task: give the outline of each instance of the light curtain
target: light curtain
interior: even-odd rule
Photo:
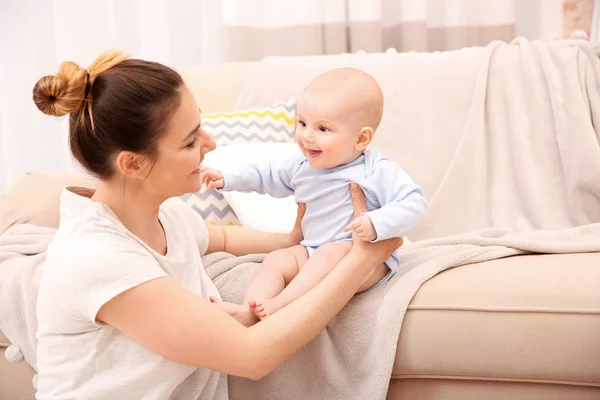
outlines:
[[[290,55],[333,54],[363,50],[369,52],[383,51],[391,47],[399,51],[424,51],[451,50],[473,45],[485,45],[494,40],[510,40],[515,37],[516,25],[516,0],[318,0],[292,1],[270,0],[224,0],[223,19],[226,30],[228,44],[227,53],[229,60],[258,60],[271,54]]]

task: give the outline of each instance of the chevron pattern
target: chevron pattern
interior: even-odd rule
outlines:
[[[203,118],[210,120],[217,120],[221,118],[225,118],[228,119],[237,117],[246,119],[252,116],[258,117],[260,119],[264,119],[268,118],[276,121],[281,120],[285,121],[289,125],[294,124],[295,120],[294,117],[289,115],[291,113],[284,111],[276,111],[266,110],[262,111],[258,110],[250,110],[250,111],[230,113],[221,113],[206,115]]]
[[[239,225],[239,221],[232,208],[224,198],[223,195],[216,190],[203,188],[200,192],[192,194],[187,194],[180,197],[181,200],[201,215],[201,216],[205,221],[221,225]]]
[[[295,114],[296,103],[294,99],[267,107],[243,110],[226,113],[203,114],[202,119],[203,128],[212,135],[218,146],[237,144],[254,143],[277,142],[286,143],[293,142],[296,121]]]
[[[267,107],[202,115],[202,127],[211,134],[218,146],[238,144],[274,142],[287,143],[294,142],[294,136],[296,120],[296,103],[294,99],[290,100]],[[179,198],[201,215],[204,220],[210,223],[224,225],[241,225],[234,211],[219,191],[212,189],[203,188],[199,193],[183,195]]]

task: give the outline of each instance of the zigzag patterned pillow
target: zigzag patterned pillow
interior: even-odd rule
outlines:
[[[237,144],[273,142],[287,143],[294,142],[296,100],[291,99],[290,100],[268,107],[249,109],[224,113],[207,114],[202,116],[202,127],[213,136],[218,146]]]
[[[203,217],[204,220],[215,224],[226,225],[240,225],[239,221],[235,213],[221,193],[213,189],[209,189],[203,188],[200,192],[192,194],[187,194],[180,197],[180,199],[190,206]]]
[[[212,135],[218,146],[224,146],[234,144],[239,144],[273,142],[290,143],[294,142],[294,136],[296,121],[296,103],[295,99],[290,100],[265,107],[226,112],[207,114],[202,114],[202,127]],[[203,188],[200,192],[179,197],[201,215],[205,221],[218,224],[240,225],[238,218],[221,193],[213,189]]]

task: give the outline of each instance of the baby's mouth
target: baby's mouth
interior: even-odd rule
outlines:
[[[307,151],[308,155],[312,158],[315,158],[321,155],[322,151],[315,150],[311,150],[307,149]]]

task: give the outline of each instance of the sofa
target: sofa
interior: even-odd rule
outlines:
[[[536,254],[517,256],[464,266],[444,271],[423,284],[412,300],[405,317],[399,339],[387,397],[391,400],[408,399],[464,400],[487,399],[564,399],[579,400],[600,398],[600,266],[600,253],[580,253],[576,254]],[[61,189],[66,186],[93,186],[93,180],[78,175],[45,173],[33,171],[20,179],[3,197],[0,204],[0,233],[15,224],[28,223],[51,227],[58,226],[58,199]],[[248,77],[257,67],[257,63],[233,63],[219,66],[201,66],[182,70],[183,74],[204,113],[233,109]],[[0,399],[17,400],[34,398],[32,379],[35,372],[27,363],[10,363],[3,357],[10,340],[0,331]]]

